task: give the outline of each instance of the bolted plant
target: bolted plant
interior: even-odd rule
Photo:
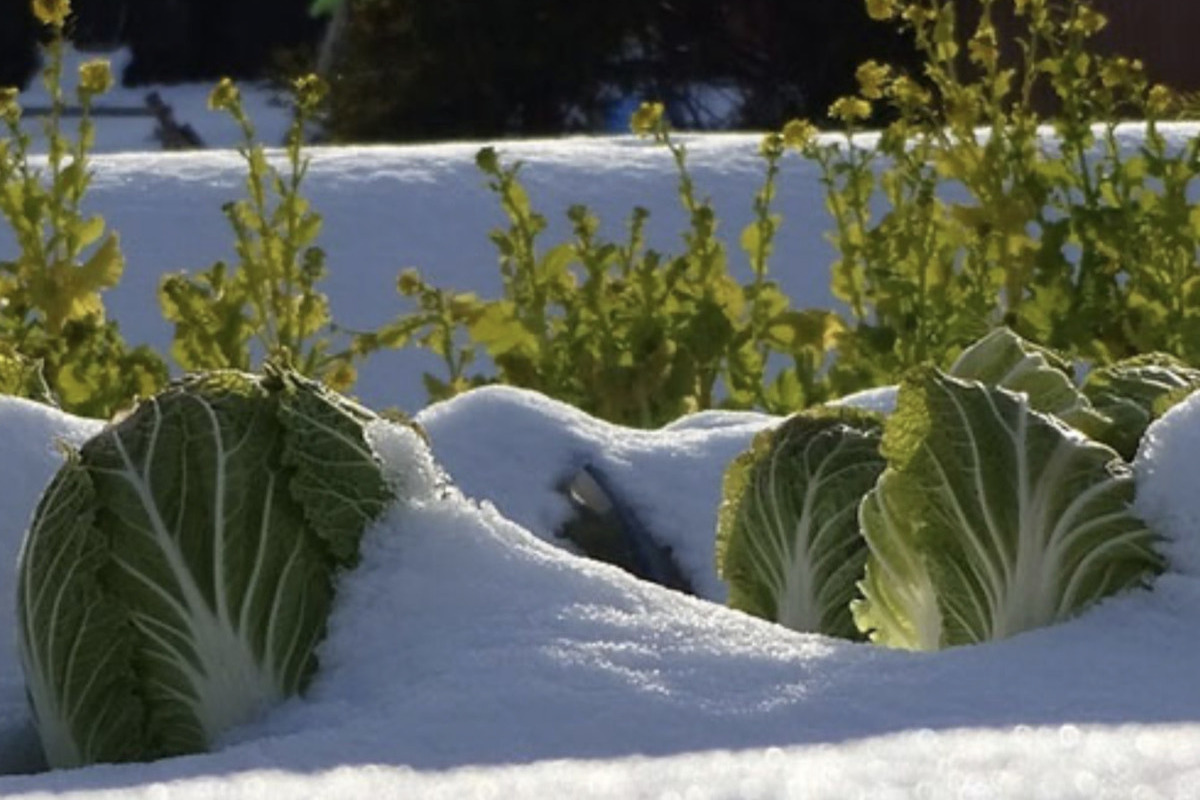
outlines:
[[[44,170],[31,164],[32,137],[23,126],[16,89],[0,89],[0,212],[14,234],[17,255],[11,260],[0,261],[0,335],[4,342],[2,391],[54,401],[70,412],[91,416],[109,416],[135,397],[150,394],[166,381],[166,369],[161,359],[147,347],[129,348],[115,323],[106,319],[102,292],[117,285],[125,267],[117,234],[107,230],[103,217],[84,213],[83,205],[91,182],[89,155],[95,140],[95,128],[91,113],[94,99],[110,90],[113,78],[107,61],[93,60],[81,65],[75,99],[79,109],[79,125],[73,137],[63,129],[67,100],[63,85],[63,34],[71,6],[66,0],[34,0],[32,13],[49,31],[43,79],[50,98],[49,110],[41,124],[48,151]]]
[[[241,129],[242,143],[237,150],[247,164],[246,197],[226,204],[222,209],[235,235],[236,265],[220,262],[194,276],[183,273],[167,276],[160,285],[159,300],[164,316],[176,326],[170,355],[186,370],[229,368],[248,370],[255,355],[282,360],[301,373],[339,389],[347,389],[356,379],[351,349],[334,350],[334,332],[328,299],[316,286],[326,276],[325,253],[316,243],[323,221],[301,192],[310,162],[304,150],[304,132],[326,96],[327,86],[313,74],[296,79],[291,86],[292,116],[283,151],[284,170],[271,162],[242,103],[238,89],[230,79],[223,79],[209,95],[209,108],[229,114]]]

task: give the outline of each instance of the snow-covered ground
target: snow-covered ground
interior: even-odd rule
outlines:
[[[1200,644],[1193,632],[1200,601],[1199,508],[1191,481],[1200,471],[1200,398],[1193,398],[1153,426],[1138,461],[1139,510],[1168,540],[1173,567],[1148,590],[1111,599],[1072,622],[987,645],[931,654],[910,654],[790,632],[720,607],[725,592],[712,567],[716,508],[724,465],[771,419],[753,414],[703,414],[650,433],[617,428],[525,391],[491,387],[418,412],[438,462],[458,489],[447,496],[426,494],[395,510],[367,534],[361,567],[344,576],[317,678],[308,694],[229,734],[211,754],[149,763],[41,773],[13,642],[12,567],[0,567],[0,774],[0,797],[266,798],[467,797],[883,798],[1200,797]],[[486,229],[501,220],[472,163],[477,144],[317,150],[310,195],[325,215],[334,314],[347,326],[371,326],[395,313],[394,275],[403,266],[418,265],[439,283],[490,293],[498,284]],[[91,203],[120,233],[130,265],[108,305],[130,339],[166,346],[170,332],[157,313],[153,290],[164,271],[200,268],[233,252],[219,205],[240,192],[241,164],[231,153],[167,154],[134,152],[100,156]],[[592,204],[615,232],[634,203],[655,211],[654,242],[672,248],[681,225],[668,156],[647,143],[621,138],[504,143],[503,152],[524,160],[533,199],[564,232],[558,213],[571,201]],[[704,600],[684,597],[567,553],[554,534],[571,511],[559,488],[584,462],[601,466],[622,498],[673,551]],[[60,462],[56,441],[81,442],[100,426],[22,401],[0,398],[0,564],[11,565],[39,493]],[[798,304],[827,305],[825,218],[812,168],[790,159],[779,195],[785,226],[775,264],[778,277]],[[730,239],[746,221],[760,175],[755,136],[689,137],[698,183],[716,197]],[[368,363],[358,393],[369,405],[422,409],[419,372],[434,365],[416,354],[400,353]],[[0,259],[12,244],[0,233]]]
[[[556,487],[582,459],[599,459],[619,492],[670,543],[704,596],[720,597],[710,564],[720,473],[726,461],[768,420],[754,415],[704,416],[652,433],[622,430],[527,392],[494,387],[428,408],[419,416],[459,493],[421,495],[368,531],[361,567],[343,577],[318,677],[308,694],[233,732],[211,754],[152,763],[0,777],[0,796],[173,797],[793,797],[1192,797],[1200,790],[1200,687],[1194,679],[1200,648],[1192,632],[1200,595],[1200,564],[1194,556],[1195,493],[1186,477],[1197,472],[1200,396],[1158,422],[1138,463],[1143,513],[1172,539],[1173,569],[1149,590],[1116,597],[1069,623],[988,645],[915,655],[799,634],[649,584],[546,543],[566,512]],[[58,463],[55,438],[78,442],[98,426],[20,400],[0,400],[0,558],[10,564],[38,492]],[[0,764],[10,773],[38,763],[11,637],[0,643]],[[0,604],[0,628],[11,630],[13,609]]]

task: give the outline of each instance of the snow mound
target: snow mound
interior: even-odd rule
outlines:
[[[1150,425],[1143,438],[1134,465],[1137,482],[1135,512],[1155,530],[1167,538],[1163,548],[1171,571],[1200,578],[1200,494],[1197,490],[1200,479],[1200,391],[1175,406]]]

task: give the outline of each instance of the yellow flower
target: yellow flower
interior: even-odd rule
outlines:
[[[20,113],[20,106],[17,99],[19,94],[18,90],[14,87],[0,87],[0,119],[10,123],[15,123],[19,119]]]
[[[304,111],[311,111],[316,109],[324,100],[328,93],[329,88],[327,83],[319,76],[315,74],[310,74],[296,79],[293,83],[293,91],[297,106]]]
[[[71,11],[69,0],[32,0],[32,12],[36,19],[43,24],[61,29],[65,24],[66,18],[70,15]]]
[[[79,90],[82,94],[97,95],[107,92],[113,86],[113,80],[109,62],[103,59],[94,59],[81,64],[79,68]]]
[[[868,101],[858,97],[846,96],[835,101],[830,107],[828,114],[832,118],[840,120],[848,124],[868,119],[871,115],[872,111],[871,105]]]
[[[901,76],[892,83],[889,91],[892,97],[903,107],[912,108],[929,105],[932,101],[931,94],[915,80],[908,76]]]
[[[451,298],[448,307],[453,318],[460,320],[467,320],[473,316],[478,310],[480,306],[480,302],[474,293],[456,293]]]
[[[778,158],[784,152],[784,141],[782,135],[776,131],[765,135],[760,143],[759,152],[765,159]]]
[[[240,95],[238,89],[231,79],[226,77],[221,79],[209,95],[207,102],[208,108],[215,111],[232,109],[240,103]]]
[[[990,70],[996,67],[999,56],[999,51],[995,29],[989,25],[985,25],[980,28],[968,43],[968,53],[972,62],[986,69]]]
[[[892,19],[896,13],[895,0],[866,0],[866,6],[868,14],[873,20],[882,21],[886,21]]]
[[[655,135],[661,131],[664,125],[663,119],[665,110],[664,105],[659,102],[643,102],[631,117],[630,127],[632,132],[640,136],[646,136]]]
[[[400,294],[407,296],[413,296],[419,293],[424,286],[419,271],[414,268],[406,268],[399,274],[397,282],[397,288]]]
[[[1102,30],[1107,24],[1107,19],[1103,14],[1088,6],[1084,5],[1079,8],[1078,15],[1073,23],[1085,36],[1093,36]]]
[[[1131,60],[1125,57],[1117,57],[1105,60],[1100,70],[1100,75],[1102,83],[1105,87],[1111,89],[1131,85],[1138,81],[1144,69],[1142,62],[1137,59]]]
[[[1163,116],[1169,112],[1174,102],[1174,97],[1172,91],[1167,87],[1161,84],[1157,84],[1150,89],[1147,97],[1146,104],[1147,112],[1151,115],[1157,117]]]
[[[860,65],[856,71],[856,78],[859,84],[861,96],[870,100],[876,100],[881,98],[891,76],[891,69],[889,65],[879,63],[873,60],[868,60]]]
[[[782,136],[783,142],[786,147],[796,150],[801,151],[814,141],[818,132],[816,127],[808,120],[794,119],[783,125]]]

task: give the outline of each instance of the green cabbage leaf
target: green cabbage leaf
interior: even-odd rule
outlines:
[[[848,609],[866,558],[866,545],[858,530],[857,506],[885,466],[879,451],[881,417],[864,411],[831,407],[797,413],[776,428],[758,434],[749,450],[737,458],[726,471],[716,544],[718,571],[730,586],[729,605],[800,631],[815,632],[846,638],[861,638]]]
[[[1164,567],[1153,534],[1130,510],[1134,489],[1132,472],[1115,451],[1080,434],[1054,417],[1034,410],[1029,395],[950,377],[932,368],[919,368],[901,382],[896,411],[887,422],[882,448],[888,467],[861,503],[860,525],[870,553],[853,612],[856,623],[874,642],[921,651],[999,639],[1072,617],[1104,597],[1145,583]]]
[[[355,566],[361,533],[392,501],[392,491],[363,433],[372,413],[289,371],[270,367],[264,377],[222,371],[182,380],[74,451],[43,494],[24,542],[18,568],[18,638],[32,712],[49,763],[55,767],[156,758],[205,750],[217,736],[303,689],[316,670],[315,648],[323,637],[338,571]]]
[[[1200,372],[1167,354],[1153,353],[1127,359],[1090,372],[1084,382],[1082,390],[1097,411],[1111,421],[1104,440],[1116,449],[1129,461],[1134,457],[1143,435],[1151,422],[1164,414],[1172,406],[1200,387]]]

